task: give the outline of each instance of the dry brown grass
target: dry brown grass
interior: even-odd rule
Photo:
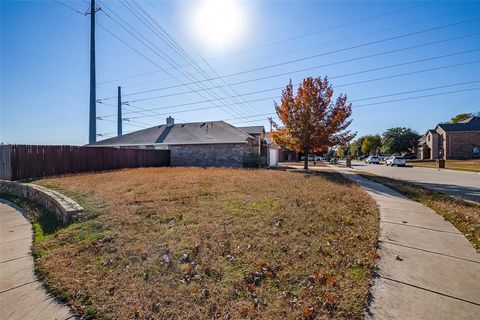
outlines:
[[[290,162],[283,162],[279,163],[279,166],[286,167],[290,166],[294,166],[296,167],[301,166],[303,169],[304,163],[305,162],[301,161],[296,162],[292,161]],[[327,167],[325,163],[322,161],[317,161],[315,165],[312,160],[308,162],[308,166],[309,168],[322,167]]]
[[[45,179],[35,183],[63,191],[87,207],[89,218],[45,237],[34,245],[37,270],[51,289],[82,313],[101,319],[361,319],[374,264],[378,230],[378,211],[373,200],[357,186],[346,181],[336,173],[323,173],[318,175],[266,170],[205,169],[190,168],[149,168]]]
[[[378,176],[368,173],[360,173],[361,176],[382,184],[395,190],[414,200],[422,203],[440,214],[453,224],[456,228],[466,236],[480,254],[480,205],[452,197],[405,181]]]
[[[447,170],[448,169],[466,171],[480,172],[480,159],[475,159],[473,160],[446,160],[445,166]],[[438,164],[434,161],[418,161],[412,160],[414,161],[408,161],[408,164],[414,166],[423,167],[438,168]]]

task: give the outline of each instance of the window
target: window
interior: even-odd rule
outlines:
[[[428,135],[427,138],[428,142],[430,142],[430,135]]]
[[[480,147],[478,146],[474,146],[472,152],[474,158],[480,158]]]

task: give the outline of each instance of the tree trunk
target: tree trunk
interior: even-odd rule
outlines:
[[[304,149],[304,171],[307,171],[308,169],[308,150],[306,149]]]

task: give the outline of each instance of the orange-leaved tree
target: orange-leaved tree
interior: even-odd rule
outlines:
[[[270,120],[275,130],[272,133],[272,138],[276,144],[284,146],[292,151],[303,152],[305,156],[304,169],[308,170],[308,153],[313,152],[323,152],[336,145],[343,145],[352,139],[356,135],[347,129],[351,122],[350,117],[352,112],[350,103],[347,103],[347,96],[342,94],[334,101],[332,100],[333,90],[327,79],[309,77],[300,83],[295,96],[291,80],[282,93],[280,106],[275,102],[275,110],[282,124],[281,126],[271,119]]]

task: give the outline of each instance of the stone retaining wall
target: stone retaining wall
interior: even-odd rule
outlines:
[[[67,224],[77,219],[84,210],[79,204],[60,193],[35,184],[15,182],[0,180],[0,193],[7,193],[23,197],[42,206],[47,210],[55,215],[63,224]]]

